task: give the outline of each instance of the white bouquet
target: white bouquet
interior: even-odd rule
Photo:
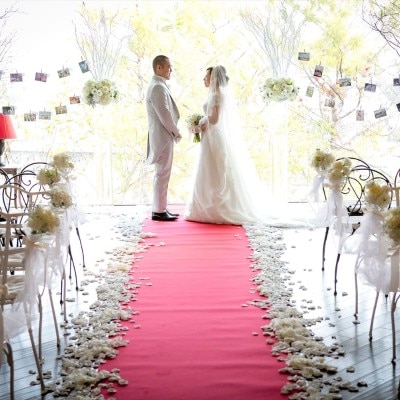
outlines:
[[[56,168],[52,167],[48,168],[44,168],[42,169],[37,173],[37,177],[39,184],[43,186],[46,185],[52,186],[56,183],[60,182],[61,178],[59,172]]]
[[[60,187],[54,187],[50,192],[51,204],[56,208],[67,208],[71,207],[73,203],[71,195],[65,190],[64,190]]]
[[[30,213],[28,219],[28,225],[32,230],[32,234],[54,233],[58,227],[60,223],[59,217],[49,208],[45,208],[41,206],[36,206]]]
[[[107,79],[96,82],[91,80],[86,82],[83,89],[83,94],[85,103],[94,106],[97,104],[104,105],[108,105],[113,101],[117,101],[119,94],[114,83]]]
[[[382,211],[387,208],[391,201],[391,188],[386,185],[382,185],[373,180],[368,182],[365,186],[365,198],[366,208],[372,211]]]
[[[280,78],[276,79],[270,78],[265,81],[265,83],[261,88],[261,92],[263,96],[264,102],[277,101],[281,101],[288,100],[292,101],[296,99],[298,95],[299,90],[292,79],[288,78]]]
[[[349,158],[344,158],[344,159],[333,162],[330,167],[328,176],[329,184],[332,189],[340,189],[344,182],[344,179],[349,175],[351,168],[351,162]]]
[[[314,167],[319,174],[323,173],[324,171],[328,171],[332,164],[335,160],[335,158],[332,154],[319,150],[321,149],[316,149],[311,162],[312,167]]]
[[[200,130],[199,123],[202,117],[202,115],[198,114],[191,114],[186,120],[188,129],[190,133],[194,134],[193,142],[197,143],[200,142]]]
[[[61,171],[70,170],[74,168],[74,164],[71,162],[67,153],[60,153],[53,156],[53,160],[51,164],[52,165],[57,169]]]
[[[394,243],[397,244],[400,242],[400,209],[398,208],[393,208],[388,211],[388,212],[384,219],[384,230],[385,232]]]

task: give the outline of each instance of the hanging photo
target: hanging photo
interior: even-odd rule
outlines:
[[[65,106],[57,106],[59,107],[55,107],[56,113],[57,115],[62,114],[66,114],[67,112],[67,107]]]
[[[10,73],[10,82],[22,82],[23,80],[22,73]]]
[[[43,82],[47,82],[47,74],[40,72],[36,72],[35,75],[35,80],[38,81]]]
[[[400,78],[394,78],[393,81],[393,86],[400,86]]]
[[[29,121],[27,122],[36,121],[36,113],[25,113],[24,116],[24,121]]]
[[[375,110],[374,113],[376,119],[381,118],[387,116],[386,109],[384,108],[380,108],[382,109]]]
[[[356,121],[364,121],[364,110],[356,110]]]
[[[15,106],[3,106],[2,109],[2,113],[5,115],[15,115]]]
[[[351,78],[343,78],[339,79],[339,85],[340,87],[351,86]]]
[[[62,69],[58,71],[57,71],[59,78],[61,78],[68,77],[70,74],[70,72],[68,68],[64,68]]]
[[[335,102],[334,99],[327,98],[326,100],[325,98],[325,106],[332,108],[335,106]]]
[[[79,66],[81,70],[82,73],[85,73],[89,71],[89,67],[86,60],[79,62]]]
[[[316,65],[315,67],[314,74],[315,77],[322,77],[324,67],[320,65]]]
[[[376,85],[371,83],[365,83],[365,87],[364,89],[365,91],[374,92],[376,91]]]
[[[306,52],[299,52],[298,55],[298,60],[305,61],[309,61],[310,59],[310,53]]]
[[[308,86],[306,91],[306,95],[307,97],[311,97],[313,96],[314,88],[313,86]]]
[[[68,99],[70,100],[70,104],[79,104],[80,102],[80,97],[78,96],[72,96]]]
[[[37,117],[41,120],[51,120],[51,112],[49,111],[39,111],[39,116]]]

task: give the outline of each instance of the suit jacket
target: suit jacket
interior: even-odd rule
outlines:
[[[146,103],[148,118],[148,132],[147,155],[147,164],[154,164],[157,160],[159,156],[166,148],[170,147],[170,151],[173,151],[174,138],[180,135],[177,125],[179,118],[179,111],[169,91],[164,78],[154,75],[148,89],[146,97]]]

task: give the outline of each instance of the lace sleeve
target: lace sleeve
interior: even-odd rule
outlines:
[[[221,96],[219,94],[215,94],[211,96],[209,107],[211,108],[215,106],[219,106],[221,103]]]

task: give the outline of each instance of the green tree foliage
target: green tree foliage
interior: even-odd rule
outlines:
[[[111,150],[111,161],[80,167],[80,173],[88,175],[109,169],[114,204],[146,203],[151,201],[153,168],[146,165],[147,119],[145,101],[146,90],[153,74],[151,62],[158,53],[171,57],[173,69],[170,87],[181,113],[180,128],[185,137],[175,148],[175,159],[170,187],[170,201],[186,202],[199,148],[187,134],[185,120],[189,114],[201,112],[207,95],[203,82],[206,68],[220,63],[227,68],[231,87],[236,96],[245,137],[260,176],[268,182],[277,171],[274,162],[276,143],[287,141],[290,200],[305,200],[313,172],[308,162],[316,147],[333,151],[339,156],[351,154],[379,163],[383,161],[382,154],[393,148],[388,139],[395,136],[397,110],[385,119],[375,119],[372,112],[381,107],[389,108],[398,102],[397,88],[384,82],[388,80],[386,42],[361,19],[361,1],[322,0],[227,1],[136,1],[110,3],[98,10],[95,2],[87,2],[79,9],[74,22],[76,46],[74,57],[86,57],[96,68],[94,75],[112,77],[120,93],[119,102],[106,106],[68,105],[68,115],[55,117],[46,123],[30,124],[18,121],[22,136],[37,138],[41,133],[43,140],[35,144],[42,154],[68,150],[96,151],[101,138]],[[261,98],[260,89],[266,78],[284,72],[295,80],[300,90],[298,100],[286,104],[285,116],[277,115]],[[60,80],[55,92],[48,93],[49,107],[53,108],[74,94],[80,94],[85,81],[92,78],[87,73]],[[364,92],[364,84],[372,81],[379,86],[376,94]],[[285,122],[284,137],[278,137],[273,127],[276,122]],[[297,60],[297,51],[311,52],[311,61]],[[356,122],[355,110],[365,110],[365,122]],[[314,67],[320,64],[324,66],[323,75],[315,78]],[[398,71],[398,61],[390,61],[391,71]],[[341,86],[340,81],[349,77],[352,86]],[[305,96],[308,85],[314,88],[313,97]],[[86,189],[96,191],[93,178]],[[334,101],[334,107],[325,106],[326,99]],[[377,144],[374,148],[367,143]]]

